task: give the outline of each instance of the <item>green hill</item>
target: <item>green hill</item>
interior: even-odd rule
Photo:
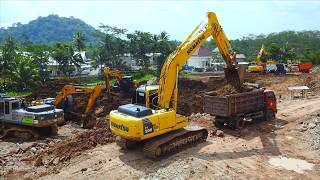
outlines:
[[[57,15],[50,15],[46,17],[39,17],[35,20],[31,21],[27,24],[15,23],[11,27],[5,28],[0,28],[0,44],[2,44],[5,38],[10,34],[14,36],[19,42],[25,42],[30,41],[34,43],[44,44],[60,42],[66,42],[71,41],[75,32],[79,31],[85,34],[86,40],[88,42],[95,42],[95,37],[91,34],[96,30],[91,26],[87,24],[83,21],[79,19],[72,17],[60,17]]]

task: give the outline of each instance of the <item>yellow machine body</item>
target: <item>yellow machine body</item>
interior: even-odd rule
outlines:
[[[187,117],[177,114],[178,86],[178,74],[179,70],[193,54],[206,40],[210,35],[214,40],[225,62],[226,68],[225,67],[226,80],[234,80],[238,86],[241,81],[240,77],[244,73],[238,73],[239,66],[237,64],[236,57],[236,53],[232,50],[231,45],[220,25],[214,12],[210,12],[206,14],[208,20],[206,24],[199,24],[185,40],[169,55],[165,61],[161,71],[159,86],[145,87],[145,91],[139,92],[144,94],[144,104],[140,104],[141,106],[131,104],[127,105],[130,112],[120,112],[121,105],[117,110],[110,111],[110,124],[111,132],[125,139],[140,141],[157,137],[163,134],[171,132],[182,128],[188,125]],[[157,104],[152,104],[152,100],[151,96],[154,95],[155,89],[157,87]],[[133,113],[140,113],[148,110],[149,114],[138,117],[131,114]]]

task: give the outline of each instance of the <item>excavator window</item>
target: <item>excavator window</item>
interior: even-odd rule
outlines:
[[[20,107],[20,106],[19,102],[13,102],[12,105],[12,110],[19,109]]]
[[[136,98],[136,104],[142,105],[145,106],[146,102],[145,96],[145,92],[141,92],[137,91],[136,95],[137,93]]]
[[[4,114],[4,102],[0,102],[0,116],[3,116]]]
[[[10,114],[9,102],[7,102],[9,101],[5,102],[5,114]]]

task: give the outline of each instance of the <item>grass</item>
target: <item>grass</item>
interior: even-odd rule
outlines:
[[[141,77],[135,78],[135,80],[139,82],[142,81],[151,80],[154,76],[151,74],[147,74]]]
[[[186,78],[190,76],[190,74],[188,73],[183,72],[179,73],[179,76],[183,78]]]
[[[29,91],[25,91],[23,92],[5,92],[6,95],[10,97],[14,97],[27,96],[31,94],[31,92]]]

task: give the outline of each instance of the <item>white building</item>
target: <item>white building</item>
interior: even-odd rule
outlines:
[[[185,65],[192,66],[195,68],[205,68],[210,67],[210,63],[212,58],[212,54],[211,50],[203,46],[201,46],[201,47],[194,52],[194,53],[189,59]]]

